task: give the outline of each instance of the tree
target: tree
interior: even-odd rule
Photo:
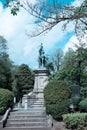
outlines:
[[[86,78],[87,74],[86,68],[87,64],[87,48],[84,48],[84,44],[81,45],[81,46],[77,48],[77,68],[78,66],[77,74],[78,72],[77,78],[79,85],[79,86],[83,86],[83,87],[87,86],[87,85],[86,81],[85,82]],[[84,79],[85,79],[85,80],[84,80]]]
[[[46,66],[46,70],[47,68],[50,72],[51,73],[55,72],[54,71],[54,67],[52,61],[49,61],[48,59]]]
[[[6,43],[7,43],[6,39],[2,36],[0,36],[0,88],[4,88],[9,89],[11,90],[12,76],[11,70],[12,68],[12,63],[10,59],[9,60],[9,56],[7,52],[7,47]]]
[[[82,87],[87,87],[87,66],[86,68],[87,64],[87,47],[86,49],[84,45],[80,45],[82,46],[78,46],[76,51],[74,51],[71,49],[69,49],[67,53],[65,55],[61,65],[61,69],[55,73],[51,79],[52,80],[67,80],[67,82],[71,82],[73,91],[74,94],[78,93],[79,94]]]
[[[15,95],[16,93],[15,97],[16,95],[19,99],[20,98],[25,94],[29,93],[33,88],[34,82],[34,77],[33,73],[29,67],[28,66],[28,65],[23,64],[18,67],[18,71],[16,72],[15,77],[13,84],[13,89]]]
[[[61,64],[63,57],[63,53],[62,49],[57,49],[53,56],[52,57],[52,62],[54,66],[54,70],[57,71],[60,69]]]
[[[48,0],[40,0],[38,1],[34,4],[33,4],[26,0],[26,2],[23,1],[22,6],[18,0],[17,1],[17,2],[11,10],[11,13],[13,13],[13,15],[17,15],[17,11],[19,11],[19,5],[20,5],[28,11],[28,13],[29,13],[37,18],[35,22],[38,26],[39,27],[38,31],[36,30],[33,34],[32,36],[36,36],[42,34],[44,32],[46,32],[50,30],[59,23],[62,22],[64,22],[64,29],[68,23],[72,21],[73,21],[75,26],[74,27],[75,31],[77,35],[78,36],[80,37],[85,36],[83,35],[87,33],[87,0],[84,0],[82,1],[80,6],[75,6],[66,4],[66,5],[61,4],[58,0],[51,0],[51,2],[48,2]]]

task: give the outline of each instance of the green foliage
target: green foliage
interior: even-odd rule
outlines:
[[[45,96],[46,102],[48,102],[54,104],[58,101],[61,101],[65,99],[69,99],[68,98],[70,95],[70,88],[69,84],[65,81],[53,81],[49,83],[48,84],[45,88],[44,93],[45,91]]]
[[[72,96],[79,95],[80,95],[80,90],[82,87],[86,88],[87,86],[87,72],[86,68],[87,64],[87,48],[84,47],[86,46],[82,44],[78,47],[76,47],[77,49],[78,50],[74,51],[71,49],[69,49],[67,53],[66,53],[64,57],[59,71],[58,71],[54,74],[51,76],[50,75],[50,80],[65,80],[71,84],[72,92]]]
[[[74,130],[85,130],[85,127],[87,123],[87,113],[70,113],[72,114],[67,114],[63,115],[63,121],[65,122],[66,126],[66,128]]]
[[[6,3],[7,8],[8,7],[11,7],[11,15],[12,13],[14,17],[15,16],[15,14],[16,16],[19,11],[20,7],[22,7],[22,6],[19,1],[14,2],[14,0],[13,1],[13,2],[12,6],[13,4],[12,8],[11,6],[9,3],[11,1],[7,0]]]
[[[10,91],[6,89],[1,89],[0,87],[0,114],[4,114],[4,113],[8,108],[13,106],[13,93]]]
[[[81,97],[84,98],[82,99],[87,98],[87,87],[82,88],[84,87],[82,87],[80,91]]]
[[[33,89],[34,81],[34,75],[30,68],[29,69],[28,65],[23,64],[19,66],[17,71],[15,75],[12,87],[14,92],[14,95],[19,99],[25,94],[26,94],[32,90]]]
[[[53,114],[51,115],[56,119],[57,119],[61,118],[62,112],[63,114],[67,112],[68,112],[68,99],[70,96],[71,90],[69,84],[65,81],[53,81],[49,83],[47,83],[49,84],[45,87],[44,92],[45,101],[47,113]]]
[[[79,104],[79,107],[81,111],[87,112],[87,98],[83,99]]]
[[[3,88],[1,87],[8,89],[12,90],[11,89],[12,77],[11,68],[12,70],[12,63],[9,58],[9,56],[7,52],[7,48],[6,41],[1,35],[0,38],[0,88]]]
[[[60,102],[56,101],[58,102],[54,104],[46,104],[46,111],[47,113],[52,115],[54,119],[58,120],[62,119],[62,115],[65,114],[66,114],[70,111],[68,111],[69,105],[69,103],[70,105],[69,100],[64,100]]]

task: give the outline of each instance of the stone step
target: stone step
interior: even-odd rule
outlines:
[[[42,104],[31,104],[34,106],[43,106],[44,107],[46,105]]]
[[[21,115],[25,116],[24,115],[26,116],[29,115],[27,116],[32,115],[44,115],[45,113],[45,111],[36,111],[35,110],[31,111],[25,112],[27,111],[20,112],[22,111],[18,112],[12,112],[11,111],[10,116],[14,116],[19,115],[20,116]]]
[[[31,112],[29,113],[12,113],[11,112],[10,117],[14,118],[13,117],[21,116],[25,117],[25,116],[29,117],[30,116],[45,116],[47,114],[44,112],[38,112],[40,113],[36,112]]]
[[[6,127],[18,127],[31,126],[32,127],[33,126],[37,126],[46,127],[47,125],[47,123],[45,122],[23,122],[19,121],[21,122],[10,122],[6,124]]]
[[[19,127],[21,128],[13,127],[6,127],[2,129],[0,129],[1,130],[51,130],[51,128],[43,127]]]
[[[44,105],[44,103],[35,102],[34,104],[39,105]]]
[[[44,100],[38,100],[34,102],[44,103]]]
[[[43,106],[37,106],[33,105],[31,106],[33,109],[34,111],[37,107],[38,111],[40,108],[41,110],[46,108]],[[34,108],[35,108],[35,109],[34,110]]]
[[[32,104],[39,105],[44,105],[44,103],[35,102],[35,103]]]
[[[14,118],[10,119],[8,117],[7,123],[12,122],[21,122],[19,121],[24,122],[24,121],[27,122],[38,122],[42,121],[45,122],[46,120],[46,118],[41,118],[43,117],[39,118],[41,117],[37,118],[31,118],[33,117],[29,118],[24,118],[18,119],[20,118],[16,119],[12,119]]]
[[[44,101],[44,98],[39,98],[35,101]]]
[[[35,110],[35,111],[39,110],[39,111],[47,109],[44,107],[32,107],[31,109]]]
[[[44,102],[44,99],[38,99],[40,100],[36,100],[35,102]]]
[[[14,116],[9,116],[9,119],[28,119],[34,117],[35,118],[46,117],[45,115],[26,115],[28,116],[24,115],[12,115]]]

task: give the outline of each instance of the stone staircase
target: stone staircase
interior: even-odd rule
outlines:
[[[44,105],[44,99],[38,99],[28,110],[24,110],[23,108],[13,110],[12,113],[11,111],[7,121],[6,125],[3,130],[50,130],[52,129],[48,127],[47,118]]]

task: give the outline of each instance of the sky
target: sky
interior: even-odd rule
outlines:
[[[46,54],[50,55],[49,56],[53,55],[53,54],[58,48],[62,48],[64,51],[65,52],[67,51],[69,47],[73,47],[73,42],[77,42],[77,40],[74,33],[74,28],[73,23],[70,23],[65,31],[62,30],[62,27],[63,23],[60,23],[53,28],[52,30],[45,34],[43,34],[39,36],[32,38],[31,38],[26,35],[26,31],[29,32],[31,32],[34,28],[35,25],[33,23],[35,20],[35,18],[27,13],[23,8],[21,8],[17,15],[18,16],[14,16],[10,13],[10,9],[8,8],[3,8],[3,6],[4,0],[0,0],[0,35],[4,36],[4,37],[7,41],[7,45],[9,49],[8,51],[10,58],[14,63],[14,64],[19,65],[24,64],[22,63],[29,65],[29,67],[34,69],[38,68],[38,51],[40,47],[41,43],[43,43],[44,49]],[[79,5],[82,0],[68,0],[68,2],[74,5]],[[32,0],[30,1],[34,2],[36,1]],[[60,0],[62,1],[64,0]]]

